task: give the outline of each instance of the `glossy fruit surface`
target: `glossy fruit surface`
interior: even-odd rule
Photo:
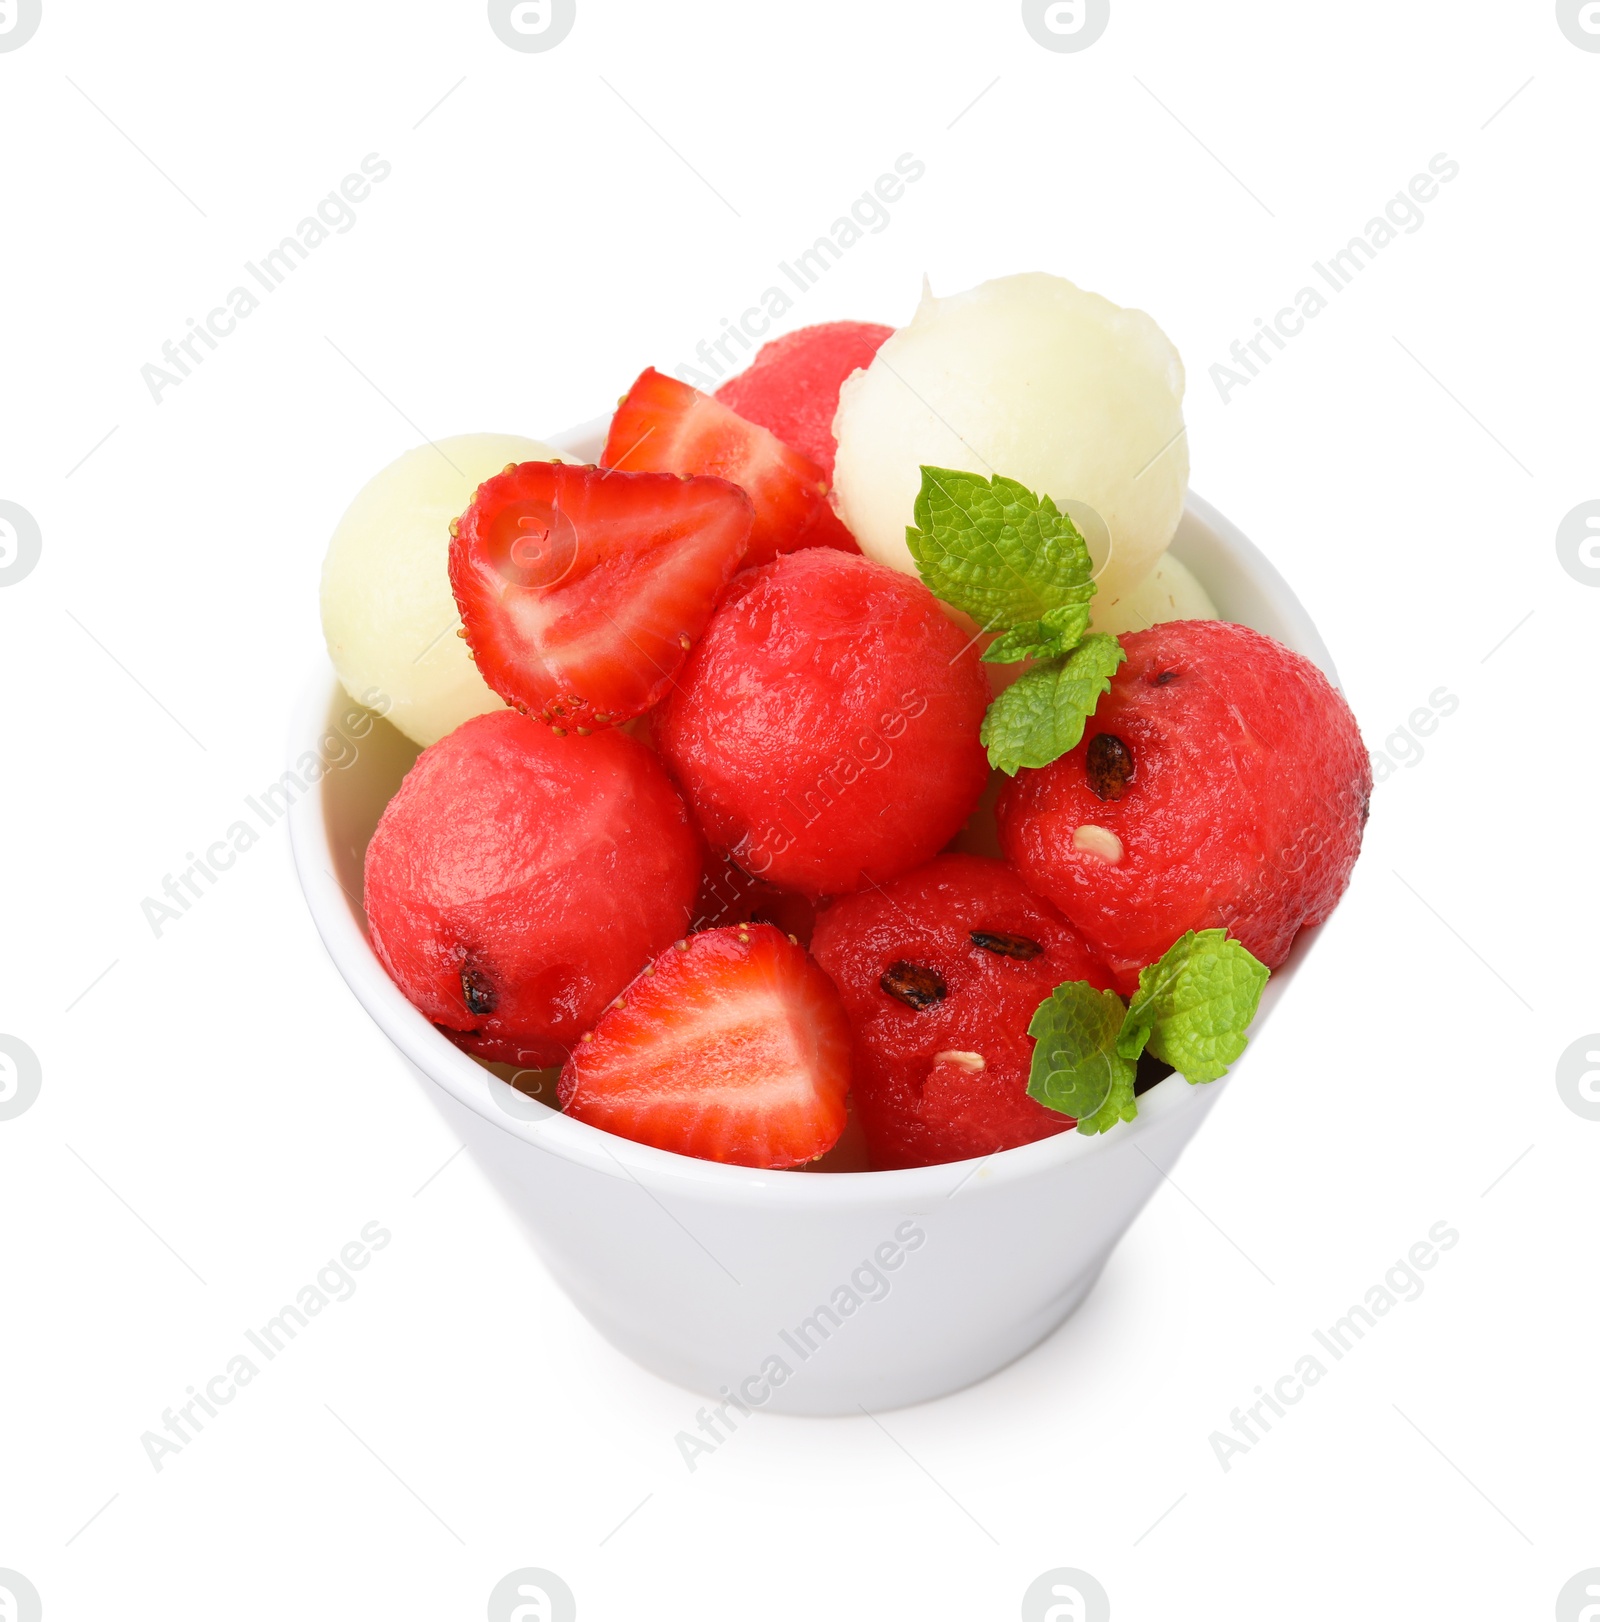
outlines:
[[[853,372],[868,366],[893,329],[883,325],[841,320],[802,328],[763,345],[747,369],[716,389],[716,398],[743,417],[768,429],[831,476],[836,452],[833,424],[842,384]]]
[[[1035,1044],[1026,1029],[1039,1005],[1064,980],[1083,980],[1103,990],[1111,978],[1074,929],[1048,904],[1031,893],[1008,864],[988,858],[947,853],[886,886],[836,902],[820,916],[813,942],[813,953],[840,989],[854,1032],[854,1101],[875,1168],[888,1169],[974,1158],[1050,1136],[1072,1127],[1072,1119],[1042,1106],[1025,1094]]]
[[[747,419],[765,427],[818,466],[831,483],[837,446],[832,427],[842,385],[856,370],[867,367],[893,328],[865,322],[839,321],[799,329],[765,344],[747,369],[718,387],[715,397]],[[830,504],[824,504],[815,519],[807,541],[851,552],[860,550]]]
[[[976,648],[920,583],[860,558],[814,547],[740,576],[653,722],[655,738],[712,848],[731,855],[747,872],[813,899],[887,881],[930,858],[960,830],[988,780],[987,756],[977,737],[990,694]]]
[[[372,477],[350,503],[330,541],[322,573],[321,606],[325,640],[341,682],[352,697],[377,709],[416,744],[430,745],[470,717],[500,708],[501,700],[485,683],[455,630],[460,621],[448,579],[449,526],[466,507],[479,483],[512,462],[555,458],[555,452],[537,442],[510,435],[472,433],[417,446]]]
[[[1127,655],[1074,750],[1043,769],[1022,771],[1002,792],[997,811],[1002,848],[1035,890],[1052,901],[1110,966],[1124,995],[1136,989],[1139,968],[1155,961],[1187,930],[1224,927],[1270,969],[1282,964],[1298,931],[1327,917],[1343,892],[1358,853],[1372,784],[1370,759],[1348,706],[1313,663],[1256,631],[1224,621],[1178,621],[1119,638]]]
[[[666,950],[617,1000],[573,1052],[562,1072],[558,1093],[565,1112],[594,1126],[654,1147],[725,1163],[776,1169],[802,1165],[831,1149],[844,1129],[850,1076],[850,1031],[834,985],[807,953],[771,925],[751,924],[701,932]]]
[[[765,428],[745,419],[725,404],[672,377],[647,368],[615,411],[601,461],[605,468],[720,477],[741,487],[754,505],[754,520],[745,556],[746,565],[756,566],[807,543],[806,533],[825,504],[826,472]]]
[[[366,854],[365,903],[374,949],[392,977],[424,1015],[470,1052],[526,1066],[556,1065],[642,965],[684,931],[700,878],[703,854],[682,802],[653,753],[621,732],[562,738],[539,722],[505,710],[471,720],[422,753],[384,813]]]
[[[514,466],[484,482],[453,530],[448,571],[468,643],[483,679],[509,704],[565,730],[598,730],[639,715],[660,700],[714,611],[722,590],[743,561],[753,519],[751,502],[741,489],[723,480],[532,462]]]

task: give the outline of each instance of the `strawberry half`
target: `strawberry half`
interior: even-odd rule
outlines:
[[[754,515],[745,492],[721,479],[618,472],[545,461],[509,466],[480,486],[468,511],[451,525],[449,573],[467,641],[486,683],[513,707],[565,730],[592,731],[641,715],[663,697],[744,557]]]
[[[823,508],[829,482],[822,469],[767,430],[743,418],[713,398],[653,369],[644,371],[616,410],[601,461],[608,468],[721,477],[744,488],[755,506],[755,518],[745,562],[754,567],[817,539],[806,533]]]
[[[851,1032],[837,989],[808,953],[771,925],[753,924],[704,931],[668,949],[634,981],[573,1051],[559,1078],[559,1101],[569,1116],[647,1145],[708,1160],[771,1169],[799,1166],[830,1149],[844,1131],[850,1074]]]

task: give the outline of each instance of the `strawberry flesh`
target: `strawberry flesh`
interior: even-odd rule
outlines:
[[[471,505],[453,527],[448,570],[468,643],[486,683],[513,707],[565,730],[595,731],[642,714],[663,697],[717,605],[724,587],[743,561],[753,519],[750,500],[735,484],[713,477],[682,479],[659,473],[627,473],[549,462],[513,465],[480,486]]]
[[[573,1051],[561,1073],[558,1098],[566,1113],[603,1130],[664,1150],[730,1164],[776,1169],[802,1165],[831,1149],[845,1128],[851,1045],[849,1024],[835,986],[805,951],[771,925],[751,924],[704,931],[668,949],[631,984]]]

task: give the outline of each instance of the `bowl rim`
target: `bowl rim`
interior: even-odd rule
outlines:
[[[407,1000],[371,949],[360,907],[337,879],[325,806],[327,793],[340,774],[326,774],[290,807],[290,840],[296,872],[315,926],[334,965],[376,1025],[422,1074],[475,1114],[533,1147],[599,1172],[715,1203],[745,1203],[757,1197],[767,1206],[802,1208],[853,1206],[903,1211],[941,1202],[964,1189],[1005,1186],[1053,1173],[1091,1156],[1143,1151],[1140,1141],[1177,1116],[1206,1108],[1253,1057],[1256,1038],[1321,928],[1301,930],[1289,960],[1271,975],[1252,1032],[1252,1045],[1221,1082],[1190,1086],[1176,1073],[1140,1096],[1138,1117],[1108,1133],[1088,1137],[1074,1130],[981,1158],[899,1170],[814,1173],[807,1170],[765,1170],[702,1160],[617,1137],[522,1095],[443,1035]],[[1337,680],[1331,658],[1309,615],[1272,562],[1225,516],[1190,490],[1185,507],[1270,604],[1291,635],[1281,638]],[[324,734],[330,707],[344,695],[330,664],[324,660],[293,710],[290,758],[296,758]],[[598,425],[586,424],[545,441],[554,448],[582,453]],[[1175,536],[1172,550],[1183,560],[1184,548]]]

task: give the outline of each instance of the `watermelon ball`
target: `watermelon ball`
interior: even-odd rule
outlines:
[[[728,855],[751,875],[813,899],[886,882],[933,856],[958,832],[988,781],[987,758],[978,736],[990,693],[976,648],[920,583],[862,558],[813,547],[738,576],[654,719],[654,738],[713,850]]]
[[[1004,789],[996,806],[1001,847],[1034,889],[1053,902],[1113,970],[1119,991],[1133,993],[1139,974],[1187,931],[1223,927],[1270,969],[1282,965],[1299,930],[1326,919],[1345,889],[1360,846],[1372,783],[1369,757],[1345,700],[1309,660],[1250,628],[1221,621],[1175,621],[1119,638],[1127,655],[1074,750],[1040,770],[1023,769]]]
[[[853,1096],[875,1169],[894,1169],[974,1158],[1041,1139],[1071,1128],[1073,1120],[1026,1096],[1034,1043],[1026,1028],[1039,1006],[1063,980],[1083,980],[1103,991],[1111,978],[1071,925],[1028,889],[1010,865],[990,858],[946,853],[885,887],[840,900],[820,916],[811,950],[840,990],[853,1031]]]
[[[365,904],[374,948],[391,976],[414,1005],[459,1046],[481,1056],[529,1067],[556,1066],[642,966],[684,932],[701,877],[703,853],[684,806],[656,757],[635,739],[616,731],[563,738],[538,721],[505,709],[468,721],[422,753],[380,819],[365,859]]]
[[[894,329],[865,322],[841,321],[808,326],[769,342],[760,349],[749,367],[715,390],[715,397],[742,417],[767,429],[828,473],[832,473],[837,446],[832,429],[841,386],[855,371],[867,367]]]
[[[821,468],[831,482],[837,446],[832,428],[842,384],[856,371],[867,367],[894,329],[873,323],[841,321],[808,326],[769,342],[760,349],[749,367],[716,390],[715,397],[742,417],[766,429]],[[858,550],[852,535],[827,504],[812,523],[809,544],[823,544],[853,553]]]

